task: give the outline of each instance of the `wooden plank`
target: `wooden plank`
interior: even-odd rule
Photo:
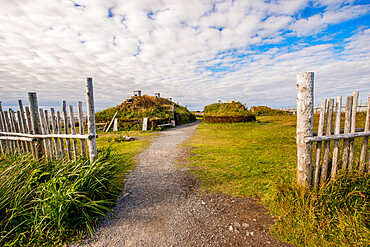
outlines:
[[[75,124],[74,116],[73,111],[73,106],[71,105],[69,105],[69,111],[70,119],[71,131],[72,135],[76,135]],[[73,143],[74,159],[77,160],[78,160],[78,155],[79,157],[78,151],[77,140],[75,139],[73,139]]]
[[[336,111],[335,118],[334,135],[336,135],[340,134],[340,130],[341,110],[341,96],[337,96],[336,101],[336,108],[335,106]],[[339,150],[339,140],[334,140],[333,155],[332,159],[331,178],[333,179],[335,176],[337,171],[337,167]]]
[[[64,119],[64,128],[65,134],[69,135],[68,124],[68,119],[66,105],[66,101],[63,101],[62,104],[62,111]],[[66,141],[67,147],[67,151],[69,160],[72,160],[72,151],[71,146],[70,139],[67,138]]]
[[[51,114],[51,121],[52,129],[51,133],[53,134],[57,134],[58,133],[56,119],[55,112],[54,108],[50,108]],[[59,140],[58,138],[54,138],[54,153],[56,158],[59,159],[60,157],[60,151]]]
[[[32,138],[23,137],[9,136],[0,136],[0,140],[5,140],[16,141],[20,141],[31,142],[35,140]]]
[[[330,140],[324,142],[324,147],[323,158],[321,174],[320,183],[322,185],[326,182],[328,174],[328,167],[330,152]],[[333,115],[334,99],[329,99],[328,105],[327,108],[326,127],[325,133],[326,135],[330,135],[332,126]]]
[[[89,149],[89,154],[90,162],[94,162],[97,157],[97,149],[96,138],[95,117],[94,101],[93,90],[93,85],[92,78],[87,78],[86,85],[86,97],[87,109],[88,129],[88,134],[92,137],[87,141]]]
[[[40,108],[39,111],[40,120],[42,132],[42,135],[45,136],[48,134],[47,131],[46,127],[47,123],[46,122],[44,113],[43,109]],[[50,144],[48,139],[44,138],[43,140],[45,152],[47,158],[52,159],[52,153],[50,152],[51,148],[49,144]]]
[[[309,137],[313,135],[313,99],[314,77],[314,72],[306,72],[297,75],[297,153],[298,161],[297,172],[298,184],[302,186],[310,186],[312,183],[312,143],[305,143],[305,137]]]
[[[355,132],[364,132],[365,128],[355,128]],[[343,134],[344,133],[344,129],[340,129],[338,134]],[[315,133],[314,131],[313,136],[317,136],[318,135],[316,131]],[[331,135],[334,135],[335,134],[333,130],[332,129]]]
[[[61,114],[58,110],[57,113],[57,127],[58,131],[57,133],[61,135],[62,133],[62,125]],[[58,139],[60,140],[60,156],[62,159],[66,157],[66,155],[64,147],[64,142],[62,138]]]
[[[114,119],[113,130],[114,132],[118,131],[118,119],[116,118]]]
[[[92,138],[91,135],[86,135],[88,134],[82,135],[78,134],[74,135],[70,134],[66,135],[67,134],[51,134],[39,135],[22,133],[4,132],[0,132],[0,135],[5,135],[14,136],[25,137],[41,139],[60,138],[78,139],[82,139],[86,140]]]
[[[347,140],[353,138],[363,137],[370,136],[370,131],[366,132],[352,133],[335,135],[316,137],[305,137],[304,140],[305,143],[312,142],[324,141],[337,140]]]
[[[321,156],[322,142],[317,142],[316,149],[315,162],[314,167],[313,186],[316,187],[318,186],[319,180],[320,162]],[[320,114],[320,117],[318,127],[318,136],[323,136],[324,125],[325,121],[325,112],[327,100],[326,99],[322,99]]]
[[[32,130],[34,134],[42,134],[38,106],[37,97],[36,93],[32,92],[29,92],[28,95],[29,99],[30,111],[32,126]],[[36,153],[36,157],[40,159],[43,155],[44,149],[42,140],[37,140],[35,143]]]
[[[348,96],[347,99],[345,113],[345,120],[344,133],[346,134],[350,133],[351,129],[351,122],[352,110],[353,100],[353,96]],[[342,162],[342,166],[345,170],[347,168],[349,155],[349,140],[347,139],[345,139],[343,143],[343,149]]]
[[[144,116],[143,121],[142,131],[147,131],[148,122],[148,118],[146,116],[145,118]]]
[[[365,169],[366,163],[366,155],[368,147],[368,137],[364,137],[363,140],[361,149],[360,164],[360,170],[362,173]],[[363,131],[370,131],[370,93],[368,96],[368,102],[366,118],[365,125],[365,130]],[[370,159],[368,159],[367,163],[368,169],[370,166]]]
[[[84,135],[84,121],[82,103],[81,101],[78,101],[78,111],[79,129],[79,133],[82,135]],[[86,141],[81,139],[80,143],[81,149],[81,155],[82,157],[86,157]]]
[[[349,133],[355,133],[356,125],[357,106],[358,102],[358,98],[359,92],[353,92],[353,103],[352,107],[351,126],[351,132]],[[353,139],[349,139],[349,163],[348,167],[349,171],[352,171],[353,167],[354,151],[354,139],[352,138]]]
[[[106,132],[108,132],[113,123],[115,118],[118,113],[118,111],[116,111],[110,123],[105,131]]]

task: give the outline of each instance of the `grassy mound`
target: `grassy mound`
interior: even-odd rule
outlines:
[[[229,103],[217,103],[209,105],[204,107],[204,116],[217,117],[239,117],[254,116],[254,114],[247,109],[244,105],[239,102],[233,102]]]
[[[280,110],[269,108],[271,107],[263,106],[254,106],[252,107],[251,108],[251,112],[258,116],[267,116],[280,115],[284,115],[288,113],[288,112]]]
[[[164,98],[158,98],[154,96],[142,95],[144,96],[135,96],[130,99],[128,99],[119,105],[115,107],[109,108],[99,112],[96,115],[96,122],[109,122],[113,118],[114,114],[118,111],[116,118],[118,119],[118,128],[121,130],[138,130],[141,128],[141,124],[142,118],[147,117],[151,120],[156,120],[159,124],[164,123],[168,123],[169,121],[174,119],[174,115],[172,109],[173,104],[175,112],[179,114],[180,118],[179,124],[190,122],[195,120],[195,116],[189,111],[184,107]]]

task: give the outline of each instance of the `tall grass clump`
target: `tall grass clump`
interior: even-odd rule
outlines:
[[[272,212],[277,218],[277,222],[273,229],[275,235],[286,241],[298,246],[370,246],[370,174],[349,173],[342,172],[333,180],[316,190],[309,190],[290,184],[284,182],[278,183],[276,194],[273,199],[269,202]]]
[[[61,245],[80,238],[87,233],[94,234],[94,229],[100,218],[110,212],[110,208],[115,202],[116,198],[120,192],[120,183],[116,176],[120,173],[119,169],[109,151],[103,152],[94,163],[82,158],[77,161],[62,161],[36,160],[30,155],[1,156],[0,161],[0,246],[10,246]]]

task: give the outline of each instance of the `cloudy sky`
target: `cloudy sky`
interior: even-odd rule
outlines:
[[[59,106],[62,99],[72,103],[85,98],[85,77],[93,77],[96,107],[100,109],[117,105],[131,95],[133,90],[140,89],[145,95],[160,92],[163,97],[169,97],[193,110],[201,110],[205,105],[222,100],[238,100],[249,105],[268,105],[274,107],[296,106],[296,74],[307,71],[315,71],[315,99],[318,103],[322,97],[346,96],[358,89],[361,100],[366,101],[370,88],[370,1],[322,0],[313,1],[299,0],[226,0],[23,0],[0,0],[0,99],[5,106],[15,105],[18,99],[27,100],[27,91],[37,91],[40,105]]]

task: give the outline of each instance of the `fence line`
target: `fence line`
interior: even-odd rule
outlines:
[[[314,82],[314,72],[307,72],[297,75],[297,145],[298,167],[298,184],[305,186],[312,186],[317,187],[324,184],[329,178],[335,178],[338,169],[338,165],[341,164],[341,169],[347,169],[351,172],[354,168],[355,138],[363,138],[358,168],[362,173],[367,169],[370,174],[370,151],[368,154],[368,139],[370,135],[370,95],[369,93],[366,115],[366,119],[364,128],[356,128],[356,118],[358,109],[358,92],[354,92],[352,96],[348,96],[346,102],[344,118],[344,129],[341,131],[341,119],[342,99],[339,95],[334,103],[334,99],[323,99],[320,108],[320,115],[317,133],[313,133],[314,119],[313,94]],[[316,143],[315,158],[313,163],[313,143]],[[332,131],[333,119],[334,121],[334,131]],[[333,147],[331,150],[331,143],[333,140]],[[342,145],[339,144],[342,139]]]
[[[357,112],[367,112],[368,106],[368,102],[360,102],[360,103],[357,107]],[[296,114],[297,110],[297,108],[295,107],[283,107],[281,108],[275,108],[276,110],[280,110],[290,112]],[[319,113],[321,112],[321,108],[320,104],[318,104],[313,108],[314,113]],[[346,112],[346,108],[345,106],[341,106],[341,112],[344,113]],[[337,112],[337,108],[335,105],[334,110],[336,112]]]
[[[67,114],[66,100],[62,102],[62,113],[51,108],[50,111],[38,108],[37,95],[33,92],[28,92],[29,100],[29,105],[24,108],[21,100],[18,100],[19,110],[15,113],[10,107],[8,111],[3,111],[2,105],[0,100],[0,148],[2,153],[21,153],[32,152],[37,158],[44,157],[51,159],[62,159],[68,157],[69,160],[76,160],[81,157],[86,157],[86,140],[88,147],[89,157],[92,163],[96,158],[97,154],[95,120],[95,116],[92,78],[87,78],[86,85],[87,119],[88,134],[85,134],[84,125],[84,120],[81,101],[77,101],[79,134],[75,128],[75,118],[72,105],[69,106],[69,118]],[[78,149],[78,140],[80,144],[80,153]],[[71,144],[72,139],[73,149]]]

